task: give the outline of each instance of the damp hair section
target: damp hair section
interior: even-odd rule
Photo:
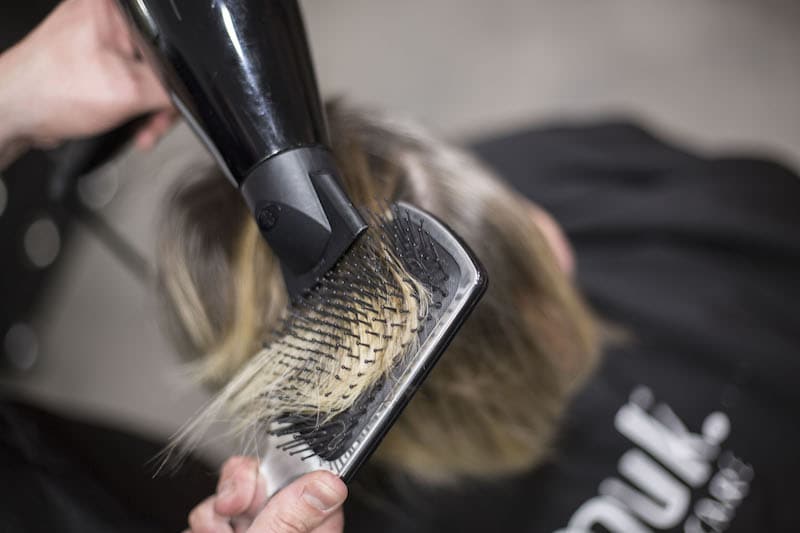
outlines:
[[[236,435],[256,440],[264,436],[296,435],[283,446],[291,454],[314,453],[331,461],[338,456],[369,404],[383,387],[391,370],[407,357],[412,357],[417,348],[417,333],[427,317],[431,295],[423,282],[410,273],[397,255],[397,239],[403,239],[402,233],[421,230],[397,219],[399,213],[381,205],[380,212],[362,211],[370,226],[337,264],[307,293],[287,305],[276,328],[268,334],[260,349],[212,401],[174,440],[173,446],[190,450],[202,439],[211,425],[222,419],[227,421]]]

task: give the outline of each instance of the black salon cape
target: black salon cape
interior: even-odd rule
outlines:
[[[182,531],[186,526],[189,509],[216,490],[215,470],[190,456],[180,470],[155,476],[158,454],[164,449],[165,443],[99,424],[76,420],[16,401],[0,397],[0,533],[153,533]]]
[[[449,490],[432,490],[365,469],[346,509],[347,531],[420,532],[687,531],[800,532],[800,183],[797,173],[770,161],[738,157],[704,157],[664,143],[637,127],[623,123],[608,124],[527,131],[475,145],[476,152],[519,191],[548,210],[565,229],[577,253],[577,282],[600,315],[626,328],[631,337],[626,346],[608,351],[602,364],[570,408],[551,460],[532,472],[491,484],[472,483]]]

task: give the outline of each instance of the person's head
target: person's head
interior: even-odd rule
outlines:
[[[572,284],[564,266],[568,261],[555,241],[549,219],[471,157],[411,124],[331,105],[327,110],[333,153],[340,166],[344,187],[356,206],[372,204],[376,200],[402,200],[426,210],[444,221],[469,245],[488,272],[490,288],[377,451],[375,460],[430,481],[504,474],[531,467],[545,455],[568,399],[592,368],[600,349],[600,328]],[[170,318],[186,352],[198,361],[199,377],[210,386],[223,386],[257,352],[288,306],[280,269],[238,195],[216,169],[185,186],[170,200],[160,250],[160,270]]]

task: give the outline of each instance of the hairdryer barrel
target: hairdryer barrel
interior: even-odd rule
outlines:
[[[296,0],[215,0],[207,3],[194,0],[117,0],[138,32],[142,51],[160,74],[174,102],[244,198],[263,235],[280,259],[290,296],[296,297],[315,283],[343,255],[366,226],[340,186],[338,172],[329,150],[326,127],[300,10]]]

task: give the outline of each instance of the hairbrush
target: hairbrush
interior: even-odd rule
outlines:
[[[303,472],[326,468],[349,481],[383,437],[477,302],[486,286],[486,274],[461,240],[432,216],[403,202],[370,212],[359,212],[341,188],[338,168],[328,149],[327,131],[299,6],[295,0],[217,0],[209,3],[192,0],[117,0],[138,34],[140,50],[162,76],[174,103],[244,199],[265,240],[279,259],[291,302],[282,325],[271,335],[262,352],[224,389],[216,404],[227,403],[243,422],[266,434],[267,447],[263,463],[273,491]]]
[[[292,373],[284,380],[286,393],[293,388],[292,379],[313,379],[326,372],[339,373],[353,372],[353,367],[375,364],[376,355],[405,330],[406,336],[391,364],[349,407],[331,416],[326,412],[288,413],[270,422],[264,430],[268,435],[262,466],[273,492],[303,473],[324,468],[349,481],[374,450],[428,374],[482,295],[488,280],[478,261],[454,233],[429,214],[413,206],[401,202],[392,205],[383,215],[367,215],[371,228],[311,292],[291,304],[289,313],[276,343],[300,342],[308,361],[291,361]],[[381,266],[388,253],[408,278],[396,279],[390,268]],[[318,363],[332,353],[339,354],[331,368],[320,367]],[[404,301],[416,303],[416,313],[395,306]],[[342,347],[355,348],[356,353],[341,354]],[[407,290],[405,298],[397,298],[397,292]]]

